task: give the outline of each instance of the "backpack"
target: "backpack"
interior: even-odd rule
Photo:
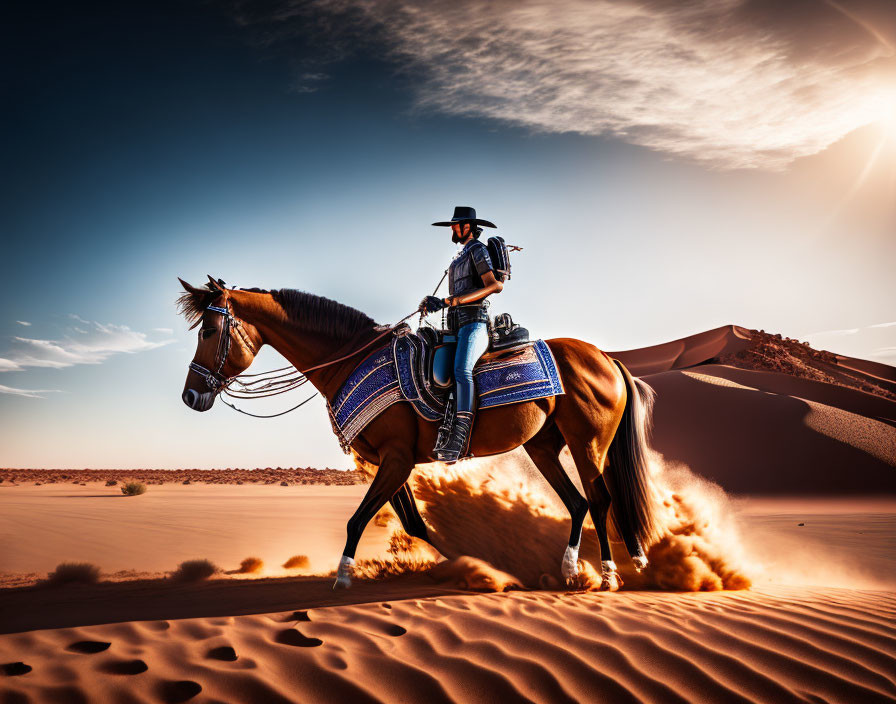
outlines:
[[[490,258],[494,268],[495,278],[499,281],[503,283],[511,278],[511,268],[508,250],[503,238],[499,236],[491,236],[487,242],[487,246]]]

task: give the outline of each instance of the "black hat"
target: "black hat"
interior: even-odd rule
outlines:
[[[477,225],[493,228],[497,226],[486,220],[478,219],[474,208],[466,206],[456,206],[454,210],[454,214],[451,221],[445,221],[432,223],[433,226],[450,226],[457,222],[471,222]]]

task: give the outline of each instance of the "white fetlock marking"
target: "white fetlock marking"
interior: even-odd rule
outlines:
[[[601,562],[603,574],[614,573],[618,570],[615,562],[611,560],[607,560]]]
[[[352,577],[355,561],[353,558],[343,555],[338,566],[336,580],[333,586],[334,589],[341,588],[350,588],[352,583]]]
[[[578,575],[578,558],[580,543],[574,546],[567,546],[566,550],[563,557],[561,565],[561,572],[563,577],[568,581],[574,580]]]
[[[648,566],[648,561],[645,555],[637,555],[632,558],[632,560],[635,568],[637,572],[643,571]]]

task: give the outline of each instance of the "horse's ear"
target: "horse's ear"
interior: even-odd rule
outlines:
[[[178,276],[178,280],[181,284],[185,291],[191,294],[200,295],[204,293],[203,289],[198,289],[194,287],[179,277]]]
[[[222,292],[225,290],[220,280],[217,280],[210,275],[207,275],[212,290],[216,290]]]

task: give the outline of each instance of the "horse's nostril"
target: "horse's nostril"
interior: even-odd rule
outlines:
[[[183,392],[182,398],[185,404],[192,409],[196,409],[195,408],[200,396],[195,390],[189,389]]]

